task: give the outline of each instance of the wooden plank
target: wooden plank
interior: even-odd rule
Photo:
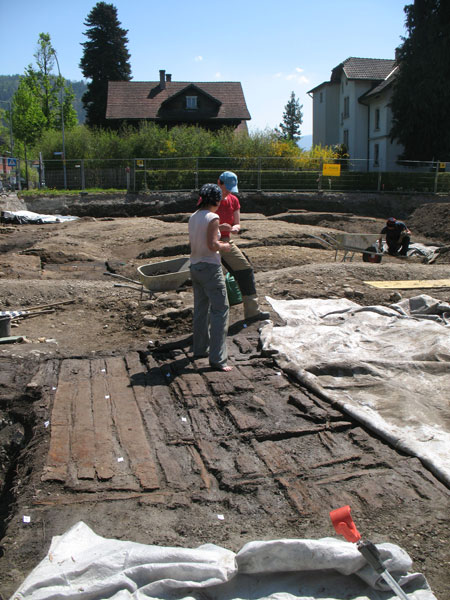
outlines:
[[[189,446],[188,449],[194,461],[197,466],[202,480],[206,489],[206,490],[210,491],[213,484],[213,480],[204,464],[202,459],[197,449],[192,446]]]
[[[156,489],[160,488],[155,462],[149,446],[141,416],[125,366],[123,358],[106,358],[108,386],[114,409],[114,420],[122,446],[127,452],[131,467],[142,488],[146,490]]]
[[[50,480],[65,482],[67,478],[70,459],[70,443],[72,420],[72,399],[75,393],[74,382],[74,370],[76,373],[78,361],[74,360],[64,360],[61,365],[57,387],[54,398],[51,416],[51,433],[49,450],[44,471],[42,478],[43,481]]]
[[[89,360],[80,360],[74,383],[74,394],[72,400],[72,410],[74,417],[73,422],[71,446],[72,458],[75,464],[78,479],[94,479],[95,475],[95,470],[94,466],[95,458],[95,445],[94,424],[92,408],[90,368],[90,364]]]
[[[193,433],[196,438],[202,438],[208,435],[208,437],[213,436],[221,437],[227,434],[228,427],[226,426],[220,413],[214,405],[210,405],[207,410],[190,409],[189,414],[191,425],[188,431]]]
[[[156,451],[158,459],[163,471],[167,484],[176,489],[185,489],[188,487],[186,474],[181,467],[181,461],[175,456],[181,452],[189,452],[185,447],[167,447],[161,444]]]
[[[388,281],[365,281],[363,282],[372,287],[384,289],[412,289],[419,288],[417,289],[430,288],[446,288],[450,287],[450,279],[438,279],[434,280],[410,280]]]
[[[178,383],[180,384],[180,388],[187,390],[188,395],[195,397],[206,395],[209,393],[204,380],[200,374],[196,373],[190,373],[182,375]]]
[[[146,366],[141,363],[138,353],[134,352],[126,355],[125,358],[130,380],[136,400],[138,406],[140,411],[152,446],[155,446],[157,440],[163,441],[164,437],[160,422],[157,416],[153,399],[153,388],[152,383],[154,380],[147,371]]]
[[[240,431],[255,431],[261,427],[261,419],[256,418],[252,415],[247,414],[234,405],[228,404],[226,410],[229,414],[232,420],[236,425]]]
[[[304,515],[313,512],[309,498],[311,491],[307,491],[304,486],[296,479],[291,480],[285,477],[278,477],[277,481],[284,489],[292,506],[296,509],[299,514]]]
[[[95,438],[95,468],[98,479],[104,481],[112,479],[116,472],[117,460],[114,451],[113,423],[110,394],[107,386],[106,367],[104,360],[100,359],[91,360],[91,372],[92,404]]]
[[[27,386],[27,391],[34,389],[41,392],[45,389],[45,391],[57,386],[58,361],[54,360],[48,360],[39,365],[39,368]]]
[[[272,474],[280,475],[280,474],[292,471],[291,465],[288,461],[288,457],[284,451],[277,446],[274,442],[267,441],[260,443],[254,442],[253,446],[258,456],[266,465]]]
[[[389,474],[391,472],[387,469],[379,468],[374,471],[373,469],[357,470],[350,472],[340,474],[314,481],[316,485],[328,485],[334,483],[340,483],[340,482],[362,477],[373,477],[375,473],[378,476],[379,475]]]

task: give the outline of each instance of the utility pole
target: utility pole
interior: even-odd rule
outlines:
[[[66,167],[65,144],[65,139],[64,118],[63,95],[63,86],[61,84],[60,93],[61,116],[62,138],[62,153],[63,167],[64,185],[64,189],[67,189],[67,178]],[[56,60],[58,71],[59,77],[63,85],[63,82],[61,75],[58,58],[56,52],[53,48],[52,50]]]

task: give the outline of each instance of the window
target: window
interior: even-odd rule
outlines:
[[[374,166],[379,166],[379,144],[375,144],[374,147],[374,163],[373,161]]]
[[[374,124],[375,130],[379,130],[380,128],[380,109],[376,108],[378,109],[375,109],[375,126]]]
[[[323,92],[320,92],[319,99],[320,103],[323,103]]]
[[[349,133],[348,129],[344,129],[343,134],[343,142],[348,152],[349,146]]]
[[[197,103],[197,96],[186,96],[186,109],[196,109],[198,108]]]
[[[349,96],[345,96],[347,97],[344,97],[344,109],[343,114],[344,118],[348,118],[349,116]]]

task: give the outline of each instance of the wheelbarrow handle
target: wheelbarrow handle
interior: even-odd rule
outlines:
[[[119,274],[107,272],[104,272],[103,275],[121,279],[140,285],[142,285],[142,282],[134,280],[131,279]]]

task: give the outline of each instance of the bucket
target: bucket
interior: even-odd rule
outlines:
[[[226,273],[225,280],[229,305],[231,306],[236,305],[242,303],[242,295],[238,284],[234,277],[230,273]]]
[[[11,333],[11,317],[9,316],[0,316],[0,338],[3,337],[10,337]]]

